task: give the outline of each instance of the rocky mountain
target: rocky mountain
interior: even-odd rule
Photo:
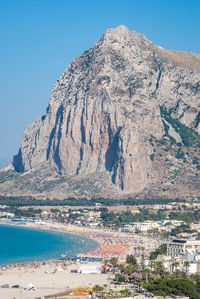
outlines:
[[[49,104],[45,115],[26,128],[19,153],[13,158],[14,170],[4,170],[0,175],[0,194],[36,194],[62,198],[73,195],[78,196],[100,196],[121,197],[129,195],[146,196],[194,197],[200,195],[200,56],[192,53],[165,50],[149,41],[144,35],[130,30],[124,26],[120,26],[114,29],[108,29],[92,48],[76,58],[54,85]]]

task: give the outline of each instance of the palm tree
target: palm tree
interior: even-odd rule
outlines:
[[[121,274],[125,272],[125,266],[123,264],[119,264],[118,268],[119,268]]]
[[[129,275],[133,274],[135,271],[135,267],[132,265],[127,265],[125,269],[125,273]]]
[[[184,264],[185,271],[187,275],[188,275],[190,264],[190,262],[189,261],[185,261]]]
[[[173,262],[170,266],[171,272],[174,273],[175,266],[175,262]]]
[[[174,265],[176,272],[179,265],[179,262],[177,260],[175,263],[174,261]]]
[[[104,259],[104,265],[107,265],[109,261],[106,259]]]
[[[147,268],[142,271],[144,272],[142,272],[145,278],[146,283],[147,282],[150,274],[151,274],[151,273],[150,269]]]
[[[113,270],[113,274],[115,271],[115,267],[116,267],[118,262],[118,258],[116,257],[112,257],[109,262],[110,262],[110,265],[111,263]]]
[[[126,259],[126,263],[134,265],[137,264],[137,261],[135,257],[131,254],[129,255],[127,255]]]
[[[140,248],[143,254],[144,254],[145,248],[146,247],[141,246],[141,248]]]
[[[165,268],[163,262],[158,262],[160,261],[156,262],[155,261],[155,266],[154,270],[156,274],[157,274],[161,277],[163,277],[165,273]]]
[[[141,266],[143,270],[145,267],[145,260],[144,253],[142,253],[141,258]]]
[[[200,274],[191,274],[190,277],[191,278],[193,282],[197,283],[200,282]]]
[[[136,272],[140,270],[141,269],[139,264],[135,264],[137,265],[133,265],[134,272]]]
[[[176,272],[179,265],[179,262],[173,262],[170,266],[172,274],[174,272],[174,268]]]
[[[196,282],[196,275],[199,275],[197,274],[192,274],[191,273],[190,278],[193,282]]]
[[[178,270],[179,262],[177,261],[173,263],[175,268],[175,276],[177,279],[178,274]]]
[[[152,260],[149,261],[149,266],[152,272],[155,262]]]
[[[171,273],[173,273],[175,268],[175,262],[174,262],[170,265],[170,269]]]

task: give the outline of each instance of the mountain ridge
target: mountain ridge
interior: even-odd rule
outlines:
[[[156,196],[171,195],[178,196],[196,196],[200,189],[198,178],[199,172],[200,94],[200,56],[192,53],[165,50],[149,41],[144,35],[130,30],[124,26],[120,26],[114,29],[108,29],[96,43],[94,47],[86,51],[72,62],[55,84],[52,93],[46,115],[40,118],[26,128],[19,153],[14,157],[13,162],[17,175],[26,177],[30,171],[45,166],[46,171],[40,181],[46,181],[45,175],[53,171],[63,178],[62,193],[72,195],[76,193],[81,197],[81,190],[86,195],[116,196],[120,197],[131,194],[136,194]],[[19,188],[13,187],[12,181],[0,184],[0,192],[6,193],[6,188],[13,191],[19,189],[19,194],[23,189],[23,181]],[[91,183],[86,180],[89,191],[85,190],[84,183],[84,178],[90,177]],[[55,185],[52,194],[61,196]],[[36,193],[45,193],[45,189],[41,187]],[[74,188],[69,186],[70,179]],[[82,188],[76,185],[77,180]],[[30,185],[30,192],[36,192],[32,189]]]

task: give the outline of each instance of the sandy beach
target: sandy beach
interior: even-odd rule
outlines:
[[[78,270],[81,265],[79,260],[75,263],[63,261],[59,263],[47,261],[47,262],[12,264],[8,265],[0,274],[0,286],[8,284],[9,288],[0,287],[0,299],[12,299],[35,298],[47,295],[61,292],[69,288],[84,286],[89,286],[109,284],[108,276],[112,274],[89,274],[71,273],[70,270]],[[96,250],[90,251],[80,255],[81,256],[99,257],[104,259],[108,259],[116,255],[119,261],[125,261],[126,255],[132,253],[138,258],[140,258],[141,254],[147,255],[152,250],[159,246],[158,241],[150,238],[131,233],[124,233],[102,228],[90,228],[78,227],[70,225],[65,225],[57,223],[35,224],[29,223],[25,226],[40,229],[56,230],[73,234],[76,234],[96,240],[99,244],[99,246]],[[87,266],[96,265],[102,268],[103,262],[87,262]],[[31,283],[36,287],[36,290],[28,291],[24,289]],[[21,288],[11,288],[15,285],[19,285]],[[63,266],[67,263],[66,267]]]
[[[32,268],[27,263],[27,266],[22,268],[12,268],[5,271],[0,276],[0,285],[9,284],[10,288],[0,288],[0,299],[22,299],[27,298],[31,299],[51,294],[58,293],[67,289],[80,286],[87,286],[108,284],[108,274],[91,274],[69,273],[73,269],[78,269],[81,265],[71,265],[65,270],[58,266],[56,268],[55,264],[50,265],[50,264],[45,265],[38,268]],[[30,291],[24,290],[30,282],[36,287],[36,290],[32,290]],[[17,284],[21,287],[18,289],[12,288],[12,286]]]

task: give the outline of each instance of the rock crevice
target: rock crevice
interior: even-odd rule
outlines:
[[[153,44],[144,35],[130,30],[124,26],[120,26],[114,29],[108,29],[97,42],[94,47],[85,52],[72,63],[54,85],[49,105],[45,115],[26,128],[19,153],[12,159],[16,171],[21,172],[27,171],[43,163],[48,163],[51,169],[64,176],[74,176],[103,173],[110,177],[110,184],[115,186],[120,192],[131,193],[138,193],[161,180],[160,176],[168,177],[160,169],[166,169],[166,162],[168,158],[162,152],[158,155],[155,148],[156,142],[149,142],[153,138],[157,141],[167,137],[170,143],[174,139],[176,143],[181,140],[178,129],[175,133],[174,119],[199,134],[200,130],[200,94],[199,81],[200,59],[199,55],[181,52],[167,51]],[[160,107],[165,107],[166,111],[170,112],[170,119],[160,114]],[[165,133],[168,125],[168,135]]]

